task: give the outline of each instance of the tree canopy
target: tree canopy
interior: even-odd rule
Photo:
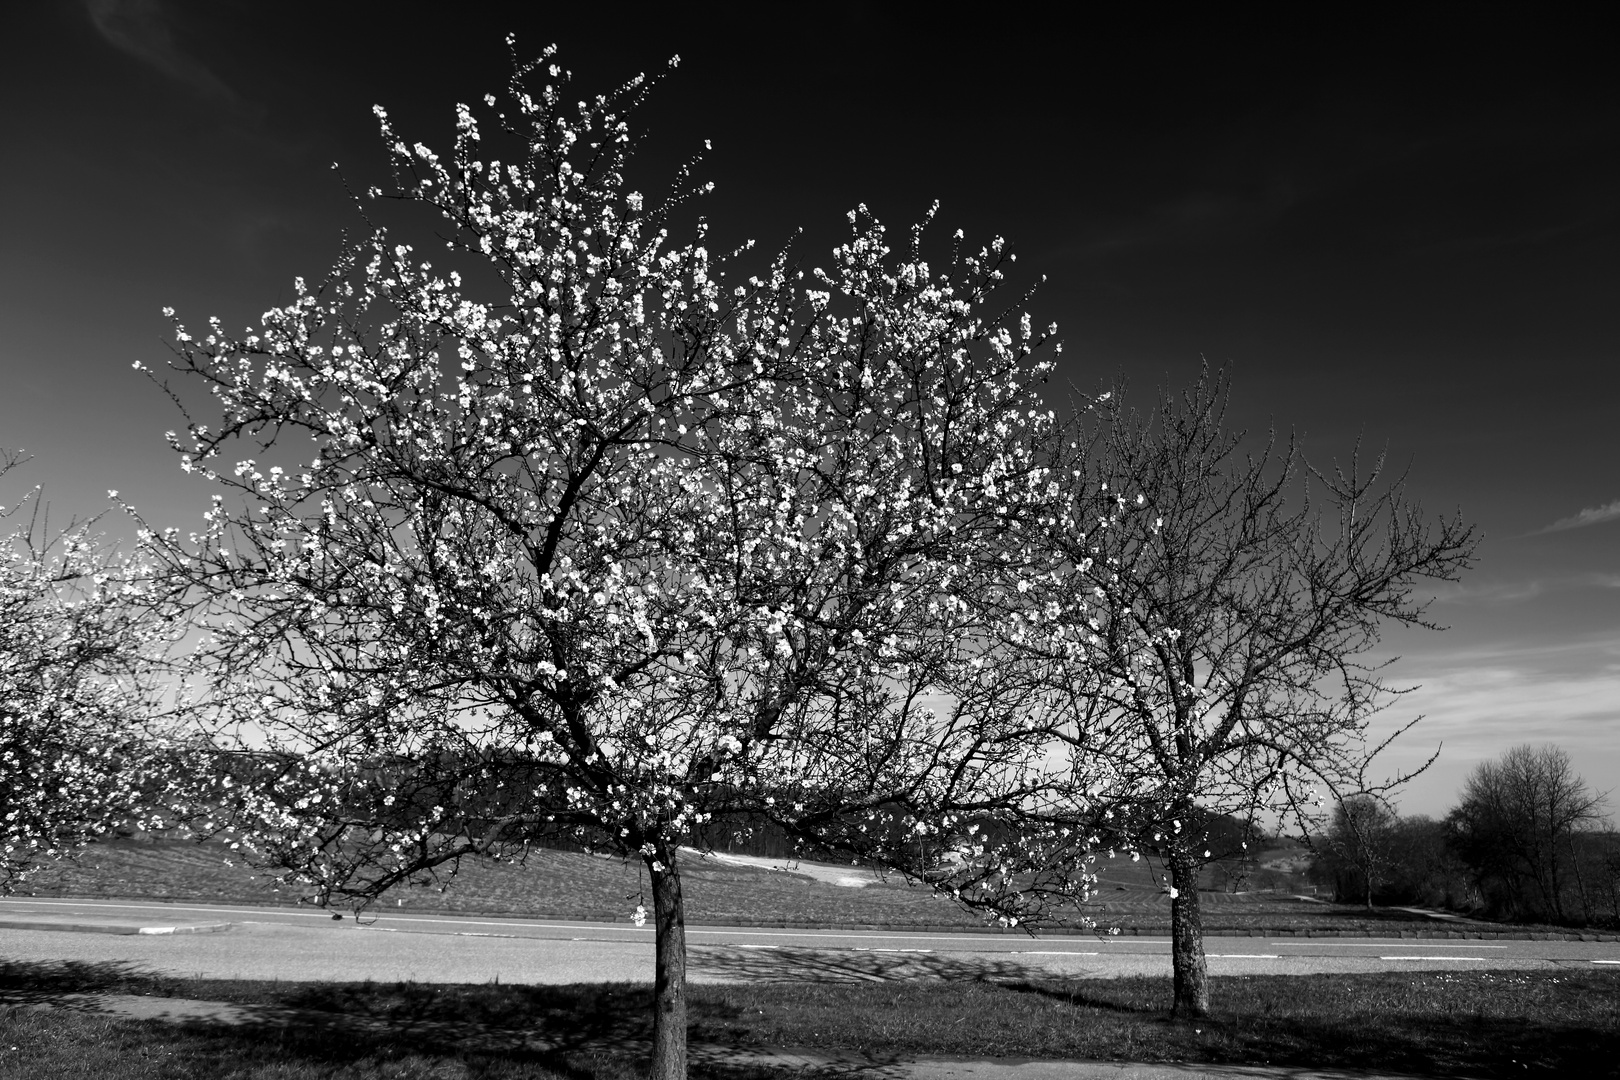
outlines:
[[[456,144],[446,159],[399,136],[378,108],[396,179],[389,195],[438,218],[451,265],[437,269],[380,227],[349,250],[325,280],[241,335],[176,327],[174,399],[206,386],[219,420],[191,418],[174,448],[216,492],[204,533],[152,532],[150,540],[206,632],[195,659],[227,766],[198,798],[262,860],[310,884],[321,902],[363,901],[470,856],[520,857],[529,843],[557,833],[643,862],[657,933],[654,1074],[684,1075],[684,929],[678,865],[701,824],[766,817],[812,845],[903,870],[1010,922],[1042,897],[1083,894],[1084,836],[1049,812],[1058,784],[1042,733],[1026,725],[1050,687],[997,662],[1007,607],[1030,556],[1010,557],[1020,521],[1051,485],[1040,451],[1056,419],[1037,394],[1047,333],[990,306],[1010,257],[1001,241],[971,248],[958,236],[939,267],[926,261],[922,225],[898,251],[863,207],[826,270],[797,271],[787,255],[711,254],[701,218],[675,241],[686,202],[707,190],[689,182],[664,201],[644,197],[626,178],[636,141],[628,120],[652,84],[641,78],[576,106],[551,56],[517,69],[490,142],[471,108],[458,106]]]

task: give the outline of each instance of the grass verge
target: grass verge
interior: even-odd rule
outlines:
[[[692,985],[691,1039],[695,1044],[744,1050],[777,1047],[862,1055],[879,1062],[924,1055],[1244,1064],[1373,1069],[1437,1076],[1615,1075],[1620,1056],[1620,972],[1561,971],[1214,977],[1215,1015],[1193,1023],[1169,1019],[1169,983],[1163,979],[896,984]],[[152,994],[230,1002],[262,1010],[246,1024],[160,1024],[116,1019],[82,1006],[77,1010],[10,1010],[0,1021],[0,1075],[133,1080],[203,1077],[291,1080],[523,1077],[616,1080],[637,1075],[648,1037],[648,989],[633,985],[457,986],[411,984],[283,984],[156,979],[113,965],[11,965],[0,966],[0,995],[12,1003],[82,993]],[[738,1068],[712,1062],[694,1068],[695,1075],[768,1077],[791,1072],[757,1066]]]

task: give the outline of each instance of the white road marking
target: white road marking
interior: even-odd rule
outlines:
[[[1449,944],[1426,941],[1409,945],[1386,941],[1370,943],[1340,942],[1324,941],[1309,939],[1308,944],[1314,946],[1360,948],[1378,948],[1397,947],[1434,949],[1432,948],[1483,949],[1507,949],[1506,945],[1464,944]],[[1300,941],[1272,941],[1272,945],[1299,945],[1307,943]]]
[[[21,899],[14,898],[0,902],[0,911],[7,907],[22,907],[49,906],[85,909],[104,908],[124,909],[137,908],[162,911],[185,911],[218,912],[242,914],[263,914],[271,910],[294,916],[331,920],[331,913],[326,911],[303,911],[268,907],[248,909],[214,906],[201,906],[132,902],[68,900],[51,900],[31,898]]]
[[[1620,965],[1620,960],[1612,960],[1596,959],[1591,961],[1592,963],[1602,965]]]
[[[889,948],[857,947],[853,947],[853,951],[864,951],[884,953],[933,953],[934,949],[911,949]]]
[[[444,936],[480,937],[485,938],[520,939],[521,935],[494,932],[474,931],[449,931]],[[379,927],[371,925],[358,925],[356,929],[373,933],[414,933],[417,931],[393,927]],[[278,925],[273,923],[256,922],[248,920],[249,925]],[[574,938],[576,941],[592,939]]]
[[[1279,959],[1279,954],[1207,954],[1207,958],[1235,958],[1258,959]]]
[[[1099,956],[1099,952],[1089,952],[1066,950],[1049,950],[1045,951],[1033,950],[1014,950],[1012,955],[1033,955],[1070,956]]]
[[[1444,956],[1393,955],[1395,956],[1380,956],[1379,959],[1384,961],[1403,960],[1442,961],[1484,961],[1488,958],[1480,957],[1450,955]]]

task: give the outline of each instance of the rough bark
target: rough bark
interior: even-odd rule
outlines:
[[[1207,1016],[1209,1011],[1209,990],[1198,891],[1199,864],[1192,851],[1177,848],[1170,856],[1171,885],[1173,892],[1171,903],[1171,930],[1174,997],[1173,1015],[1186,1018]]]
[[[650,1074],[651,1080],[687,1080],[687,1058],[686,947],[682,890],[673,850],[662,851],[646,858],[653,896],[655,927],[655,986],[653,1044]]]

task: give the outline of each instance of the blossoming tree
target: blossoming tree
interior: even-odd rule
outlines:
[[[1382,793],[1389,785],[1368,785],[1367,721],[1390,699],[1381,664],[1367,660],[1385,621],[1428,626],[1416,585],[1426,579],[1451,580],[1469,564],[1477,538],[1459,518],[1428,523],[1399,483],[1380,484],[1379,470],[1311,474],[1315,486],[1302,483],[1294,449],[1240,457],[1240,436],[1225,429],[1226,383],[1207,374],[1179,400],[1167,394],[1146,418],[1108,407],[1088,443],[1071,437],[1072,465],[1064,471],[1069,505],[1051,539],[1065,559],[1054,589],[1080,635],[1059,639],[1076,661],[1069,733],[1087,767],[1075,801],[1093,811],[1100,832],[1133,850],[1162,856],[1168,870],[1176,1012],[1197,1016],[1209,1009],[1197,882],[1207,851],[1203,823],[1210,814],[1312,816],[1320,794]]]
[[[898,255],[861,213],[827,273],[798,274],[779,256],[745,279],[729,277],[738,260],[670,237],[692,188],[650,201],[628,185],[629,114],[649,90],[645,79],[573,106],[548,52],[544,90],[528,92],[535,65],[519,66],[500,125],[515,154],[495,161],[471,109],[460,107],[450,159],[399,139],[379,109],[401,197],[448,224],[451,267],[437,270],[379,229],[325,280],[239,338],[214,325],[199,339],[177,323],[175,400],[205,384],[223,413],[217,425],[188,418],[183,464],[220,489],[202,535],[147,534],[207,629],[197,662],[230,764],[199,798],[260,859],[310,884],[320,901],[365,900],[473,856],[507,857],[556,832],[644,863],[657,933],[653,1075],[685,1075],[685,1017],[681,850],[699,827],[737,816],[770,816],[810,843],[923,874],[967,903],[1016,919],[1045,892],[1074,893],[1072,878],[1031,875],[1084,843],[1050,811],[1054,782],[1042,733],[1017,721],[1043,683],[987,678],[998,608],[978,600],[1011,588],[1006,523],[1050,484],[1035,450],[1053,419],[1032,391],[1042,334],[985,315],[1005,259],[999,242],[930,270],[917,237]],[[458,271],[497,290],[480,300]],[[997,819],[1029,824],[1017,831],[983,832]]]
[[[0,514],[14,529],[0,537],[0,891],[9,891],[46,860],[72,855],[84,844],[121,826],[153,824],[162,814],[171,774],[158,727],[167,710],[161,675],[175,616],[152,603],[146,566],[110,552],[85,522],[52,535],[37,501],[37,490]],[[18,456],[0,451],[0,477],[22,462]]]

